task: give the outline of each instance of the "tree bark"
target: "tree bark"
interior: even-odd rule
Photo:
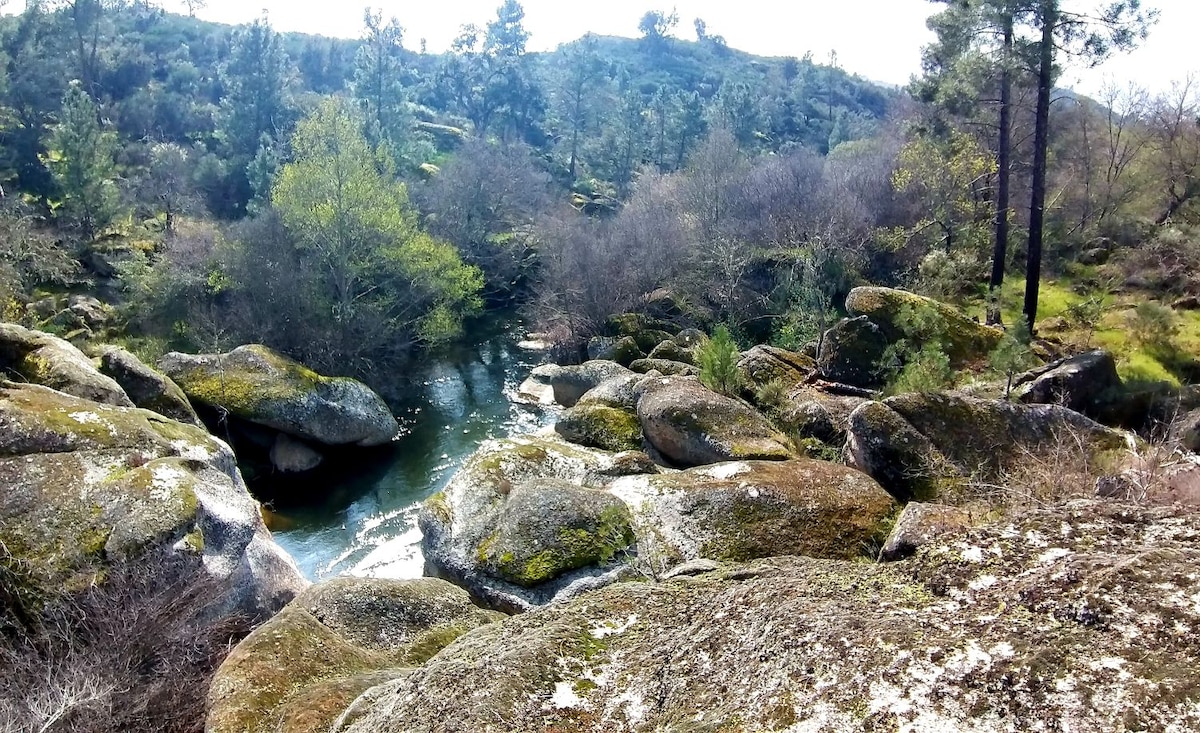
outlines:
[[[1039,11],[1041,23],[1042,37],[1040,43],[1040,52],[1035,131],[1035,144],[1032,183],[1024,307],[1023,311],[1032,335],[1037,315],[1043,244],[1043,233],[1045,209],[1050,100],[1053,81],[1054,47],[1054,35],[1058,20],[1057,0],[1043,0]]]

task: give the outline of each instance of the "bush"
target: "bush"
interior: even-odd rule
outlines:
[[[697,357],[700,367],[700,378],[703,384],[715,391],[730,396],[735,395],[740,388],[740,378],[736,367],[740,354],[738,346],[725,326],[721,325],[716,328],[711,338],[699,347]]]
[[[885,391],[892,395],[915,392],[938,391],[954,385],[954,372],[951,367],[949,357],[938,343],[931,343],[909,357],[904,365],[888,385]]]
[[[788,393],[787,384],[782,380],[777,378],[769,381],[760,386],[755,394],[755,404],[761,409],[772,414],[778,414],[786,404]]]
[[[0,619],[0,722],[0,732],[47,731],[149,733],[200,733],[204,729],[205,700],[211,677],[234,643],[250,631],[249,619],[212,616],[209,605],[221,590],[196,557],[162,551],[110,569],[104,581],[79,594],[22,594],[18,613]],[[9,581],[22,582],[21,570],[4,549],[0,551],[0,577],[6,595],[14,597]]]
[[[1174,312],[1169,308],[1158,303],[1146,301],[1138,304],[1129,315],[1128,322],[1132,337],[1139,346],[1157,355],[1169,355],[1176,350],[1174,340],[1179,330]]]

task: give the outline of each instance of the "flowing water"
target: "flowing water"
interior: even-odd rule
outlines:
[[[410,396],[398,410],[403,429],[394,450],[381,457],[365,460],[321,489],[322,502],[296,507],[282,507],[271,513],[268,520],[277,542],[295,558],[305,576],[314,580],[345,574],[393,578],[410,578],[422,576],[421,535],[416,522],[419,503],[443,488],[466,458],[486,439],[531,432],[549,423],[553,416],[539,408],[518,404],[514,399],[519,385],[543,355],[518,348],[519,323],[504,329],[491,329],[491,335],[475,345],[458,348],[429,359],[408,377]]]

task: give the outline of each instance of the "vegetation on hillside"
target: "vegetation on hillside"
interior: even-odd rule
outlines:
[[[1131,88],[1088,99],[1052,88],[1067,53],[1095,60],[1137,43],[1154,16],[1129,3],[1079,17],[1052,3],[1014,5],[986,0],[930,6],[936,42],[926,49],[925,73],[908,91],[886,90],[811,57],[768,59],[731,49],[702,19],[694,19],[695,41],[682,41],[678,14],[652,10],[629,23],[640,39],[586,36],[551,53],[529,53],[522,5],[505,0],[491,19],[464,27],[448,54],[406,49],[402,20],[367,11],[362,39],[351,41],[276,33],[265,18],[237,29],[178,15],[146,1],[73,0],[30,3],[24,13],[0,19],[0,49],[7,72],[0,93],[0,178],[6,239],[0,275],[5,315],[45,327],[57,293],[90,289],[119,306],[111,334],[150,354],[163,349],[210,350],[260,340],[321,368],[375,378],[420,349],[457,336],[480,308],[523,304],[542,330],[564,343],[581,344],[614,313],[641,310],[688,325],[728,324],[737,338],[799,348],[831,326],[848,289],[862,282],[898,285],[963,305],[996,322],[1059,314],[1038,289],[1045,279],[1066,283],[1084,301],[1188,303],[1200,293],[1192,272],[1200,153],[1196,90],[1190,79],[1156,99]],[[1155,346],[1132,339],[1118,350],[1181,380],[1191,367]],[[1026,281],[1024,303],[1013,303],[1013,279]]]

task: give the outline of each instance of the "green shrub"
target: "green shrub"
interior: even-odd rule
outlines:
[[[885,391],[892,395],[915,392],[937,391],[951,387],[954,383],[954,372],[950,365],[950,358],[936,341],[928,344],[907,359],[904,365],[889,383]]]
[[[1139,346],[1156,354],[1172,354],[1176,348],[1174,341],[1179,331],[1179,327],[1174,312],[1169,308],[1158,303],[1147,301],[1138,304],[1130,314],[1128,322],[1132,337]]]
[[[1005,400],[1011,396],[1012,383],[1015,376],[1032,367],[1036,362],[1036,358],[1033,353],[1030,345],[1031,337],[1027,323],[1024,319],[1018,319],[1017,323],[1006,335],[990,356],[989,362],[993,369],[1006,377]]]
[[[755,404],[761,409],[773,414],[782,410],[786,403],[788,390],[787,385],[783,380],[776,378],[765,383],[758,388],[755,394]]]
[[[736,394],[740,388],[740,379],[736,367],[740,354],[738,346],[725,326],[721,325],[716,328],[711,338],[699,347],[697,357],[700,368],[700,380],[704,385],[717,392],[731,396]]]

